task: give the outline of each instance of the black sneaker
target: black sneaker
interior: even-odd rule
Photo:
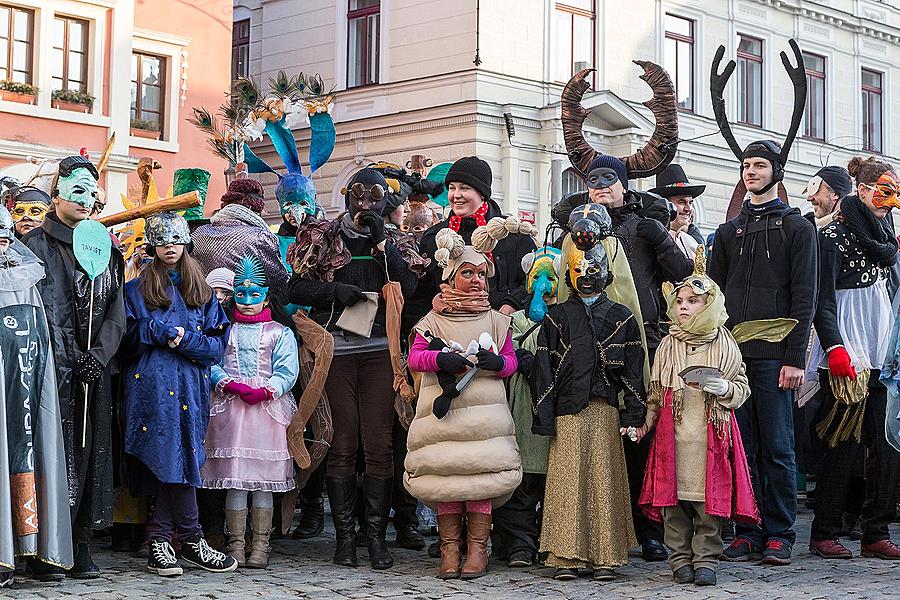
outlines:
[[[207,571],[216,573],[231,572],[237,569],[238,564],[236,559],[221,552],[215,550],[211,548],[203,537],[200,537],[192,541],[185,541],[182,545],[182,550],[181,557],[188,563],[201,568]]]
[[[764,564],[779,566],[787,565],[791,563],[792,547],[790,542],[776,538],[772,538],[766,542],[766,547],[763,553],[762,562]]]
[[[178,565],[173,548],[167,541],[160,539],[155,539],[150,541],[149,548],[150,555],[148,561],[148,571],[152,572],[164,577],[178,576],[183,574],[183,569]]]
[[[762,555],[758,548],[754,548],[750,540],[742,536],[737,536],[729,546],[724,551],[721,556],[722,560],[730,562],[736,562],[757,561],[761,559]]]
[[[4,571],[0,573],[0,588],[11,588],[14,583],[14,571]]]
[[[60,567],[46,563],[34,557],[28,557],[26,571],[32,578],[42,582],[55,582],[64,580],[66,576],[67,571]]]

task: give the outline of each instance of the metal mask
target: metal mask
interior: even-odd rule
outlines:
[[[895,171],[887,171],[880,176],[874,186],[868,185],[866,186],[874,190],[872,204],[878,208],[900,208],[900,197],[897,196],[900,194],[900,181]]]
[[[97,200],[98,190],[98,184],[91,171],[86,168],[75,168],[66,176],[60,175],[57,185],[58,196],[63,199],[80,205],[90,210],[92,210]]]
[[[597,245],[586,252],[576,248],[569,255],[567,268],[567,281],[574,291],[580,295],[590,296],[601,292],[610,284],[608,256],[601,245]]]
[[[172,244],[177,245],[186,245],[191,242],[191,238],[188,223],[182,216],[171,212],[163,212],[146,218],[145,227],[145,237],[148,244],[155,247]]]
[[[244,256],[235,267],[234,286],[234,300],[236,304],[253,305],[262,303],[266,300],[268,293],[267,279],[262,265],[255,256]]]

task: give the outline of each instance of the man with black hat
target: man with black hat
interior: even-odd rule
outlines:
[[[44,264],[47,276],[36,284],[46,312],[54,356],[64,439],[75,550],[74,567],[67,574],[77,578],[96,578],[101,572],[92,560],[89,545],[91,531],[108,527],[112,524],[112,493],[113,475],[111,445],[113,391],[112,374],[117,371],[115,355],[125,331],[126,319],[122,288],[124,284],[124,263],[121,253],[114,247],[111,252],[108,266],[92,283],[76,259],[73,250],[73,229],[91,214],[97,199],[98,171],[88,159],[77,155],[64,158],[54,179],[51,193],[54,210],[48,213],[42,225],[25,236],[22,241]],[[62,578],[65,572],[43,563],[30,563],[36,577],[49,580]],[[89,340],[89,321],[92,329]]]
[[[846,168],[839,166],[828,166],[820,168],[809,181],[802,194],[812,206],[816,228],[821,229],[830,224],[839,210],[841,198],[851,193],[852,185],[850,176]]]
[[[703,236],[694,224],[694,200],[705,192],[706,186],[693,184],[688,179],[682,167],[676,163],[672,163],[656,177],[656,187],[648,191],[667,199],[676,209],[675,217],[669,224],[669,232],[679,248],[688,258],[693,259],[696,247],[704,242]]]
[[[816,302],[817,282],[817,245],[815,227],[796,210],[778,198],[777,184],[784,178],[784,161],[782,147],[771,139],[750,143],[742,152],[741,177],[749,195],[738,216],[718,227],[708,273],[725,293],[729,328],[746,321],[779,318],[794,318],[798,323],[782,342],[751,341],[741,345],[751,391],[750,399],[735,412],[747,454],[753,483],[762,518],[762,528],[738,524],[736,538],[723,554],[723,560],[742,561],[761,558],[765,564],[780,565],[789,564],[795,536],[793,528],[797,511],[793,418],[793,391],[803,383],[807,343]]]

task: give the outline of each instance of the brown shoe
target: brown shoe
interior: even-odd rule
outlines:
[[[469,512],[467,516],[467,538],[468,550],[461,574],[462,579],[472,579],[480,577],[486,573],[488,562],[487,545],[491,529],[491,514]]]
[[[226,523],[227,549],[227,555],[236,560],[239,566],[244,566],[246,559],[245,551],[246,545],[246,527],[248,510],[225,510]]]
[[[439,579],[452,579],[459,578],[461,557],[460,551],[462,522],[462,514],[452,514],[438,515],[438,531],[440,538],[440,556]]]
[[[872,544],[865,544],[861,546],[861,553],[862,557],[871,558],[878,558],[888,560],[900,560],[900,547],[889,540],[881,540]]]
[[[252,525],[253,535],[250,555],[246,559],[245,566],[248,568],[254,568],[265,569],[268,567],[270,548],[269,543],[272,530],[273,514],[273,508],[264,508],[252,507]]]

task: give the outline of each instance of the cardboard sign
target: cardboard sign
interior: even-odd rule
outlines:
[[[73,250],[75,257],[79,264],[85,271],[90,279],[93,280],[107,269],[110,260],[112,241],[105,227],[97,221],[88,219],[81,222],[76,226],[73,232]]]

